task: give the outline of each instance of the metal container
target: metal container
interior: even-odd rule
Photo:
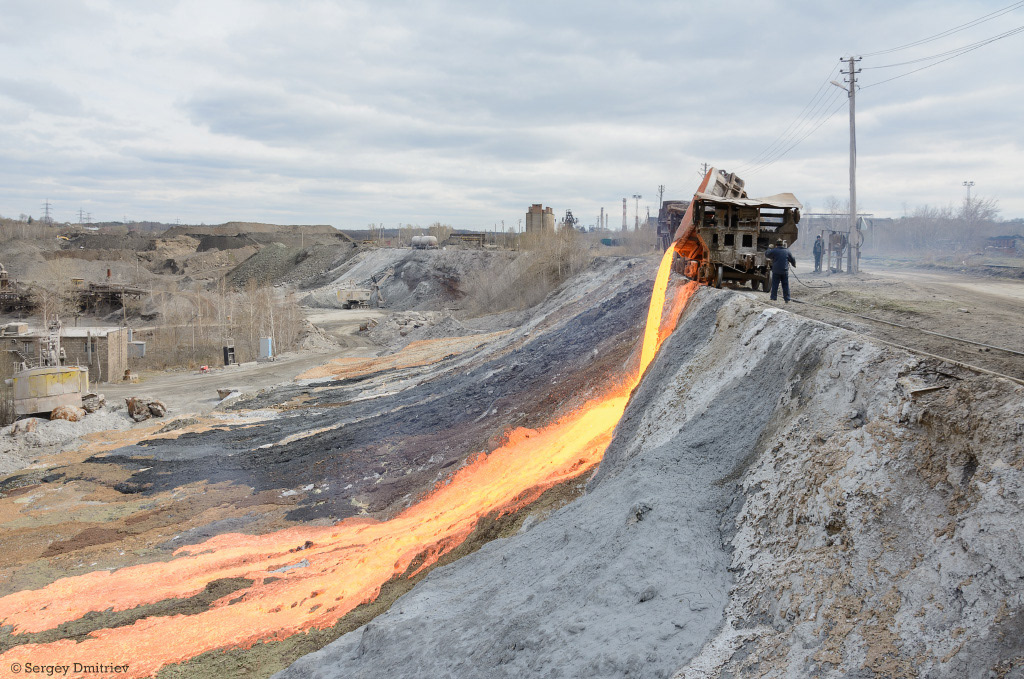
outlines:
[[[273,340],[269,337],[264,337],[259,339],[259,352],[258,359],[268,360],[274,357],[273,350]]]
[[[53,366],[33,368],[17,372],[13,375],[12,380],[15,411],[19,415],[39,413],[48,413],[58,406],[67,405],[81,407],[81,396],[89,390],[88,368],[73,366]]]

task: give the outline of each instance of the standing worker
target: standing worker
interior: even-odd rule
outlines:
[[[823,241],[820,235],[818,235],[813,247],[813,253],[815,265],[814,272],[821,272],[821,263],[823,251]]]
[[[772,282],[770,296],[771,301],[777,300],[778,284],[782,285],[784,299],[787,304],[790,300],[790,292],[788,278],[789,264],[796,265],[795,259],[782,239],[778,239],[775,247],[766,251],[765,256],[771,263],[772,275]]]

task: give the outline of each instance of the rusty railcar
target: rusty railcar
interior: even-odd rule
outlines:
[[[780,238],[790,245],[797,240],[801,206],[793,194],[783,193],[764,198],[749,198],[746,194],[743,181],[734,175],[711,168],[687,209],[675,234],[674,245],[677,256],[673,267],[679,272],[702,283],[719,287],[726,281],[749,282],[754,289],[761,285],[766,291],[770,286],[770,265],[764,254]]]

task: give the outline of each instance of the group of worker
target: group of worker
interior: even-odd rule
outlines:
[[[783,239],[778,239],[774,248],[766,251],[765,256],[771,264],[772,278],[771,282],[770,299],[774,301],[777,300],[778,290],[781,284],[785,303],[789,303],[791,299],[788,276],[790,264],[795,267],[796,261]],[[820,234],[816,239],[813,249],[815,265],[814,272],[820,272],[823,249],[823,242]]]

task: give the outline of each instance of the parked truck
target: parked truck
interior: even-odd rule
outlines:
[[[336,291],[337,299],[344,309],[350,309],[360,307],[369,307],[373,292],[371,289],[352,286],[342,288]]]

